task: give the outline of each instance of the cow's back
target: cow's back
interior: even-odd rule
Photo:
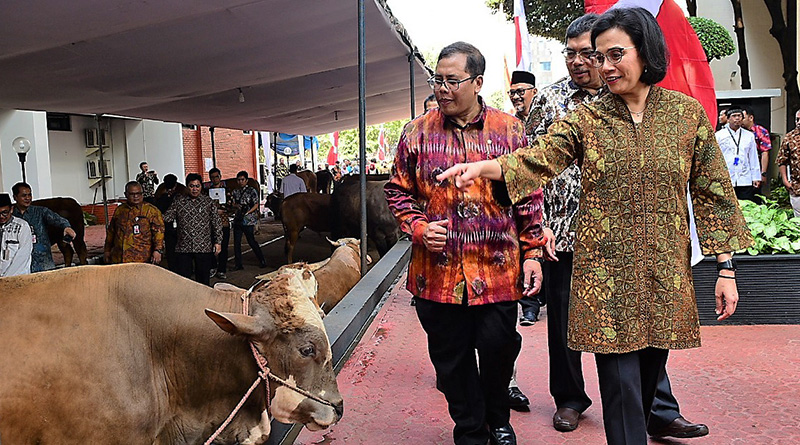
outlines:
[[[151,437],[155,428],[159,403],[155,395],[153,369],[146,354],[149,347],[145,333],[138,329],[106,286],[114,284],[108,270],[93,266],[1,279],[0,284],[4,291],[0,303],[0,373],[0,431],[3,443],[112,443],[120,440],[132,443]],[[115,437],[105,437],[93,427],[104,422],[115,427]],[[90,268],[92,273],[80,273]],[[73,413],[85,413],[85,418]]]

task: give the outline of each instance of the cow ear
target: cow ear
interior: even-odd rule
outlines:
[[[260,330],[255,317],[242,314],[230,313],[220,313],[209,309],[205,309],[206,315],[220,327],[224,331],[230,334],[235,335],[253,336],[258,334],[262,331]]]

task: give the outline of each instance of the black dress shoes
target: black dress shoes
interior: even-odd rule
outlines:
[[[529,407],[530,403],[529,399],[521,391],[518,387],[509,387],[509,407],[516,411],[529,411]]]
[[[707,425],[691,423],[681,416],[677,418],[668,425],[660,429],[652,431],[648,431],[651,436],[657,437],[692,438],[706,436],[709,432]]]
[[[580,415],[579,411],[566,407],[558,408],[553,417],[553,427],[557,430],[563,432],[569,432],[574,430],[578,427]]]
[[[508,425],[502,427],[496,428],[490,428],[490,445],[517,445],[516,436],[510,424],[506,424]]]

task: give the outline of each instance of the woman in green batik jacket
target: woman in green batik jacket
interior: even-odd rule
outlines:
[[[712,127],[700,102],[683,94],[656,86],[666,75],[667,59],[663,35],[652,14],[641,8],[615,8],[602,15],[592,29],[593,61],[611,92],[591,104],[584,104],[564,120],[554,124],[531,146],[497,159],[453,166],[437,179],[454,178],[456,187],[467,188],[477,176],[504,182],[513,203],[523,198],[577,160],[583,173],[577,226],[567,342],[572,349],[596,353],[607,442],[614,444],[647,444],[646,422],[654,396],[658,375],[664,368],[669,350],[700,347],[699,323],[690,267],[690,233],[685,189],[688,181],[702,252],[717,255],[719,277],[716,286],[716,311],[721,321],[734,313],[738,299],[732,253],[753,243],[740,210]]]

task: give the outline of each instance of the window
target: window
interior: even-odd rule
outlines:
[[[61,113],[46,113],[47,129],[51,131],[71,131],[71,124],[70,115]]]
[[[551,63],[550,61],[546,61],[544,62],[540,62],[540,67],[542,71],[551,71]]]
[[[190,130],[197,130],[197,126],[193,124],[182,124],[182,128]]]
[[[244,135],[250,135],[252,134],[252,130],[244,130],[242,131]]]

